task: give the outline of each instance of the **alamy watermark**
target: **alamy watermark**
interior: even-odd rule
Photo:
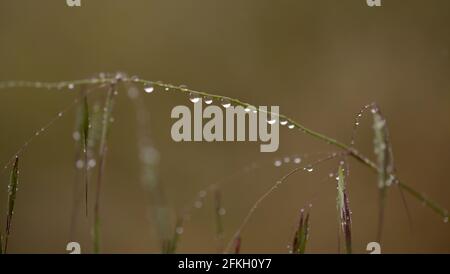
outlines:
[[[370,7],[380,7],[382,5],[381,0],[366,0],[367,5]],[[72,7],[80,7],[81,5],[81,0],[66,0],[66,2],[67,6]]]
[[[72,7],[80,7],[81,5],[81,0],[66,0],[66,2],[67,6]]]
[[[382,5],[382,1],[380,0],[366,0],[367,5],[370,7],[381,7]]]
[[[264,143],[260,145],[260,152],[274,152],[278,150],[279,144],[279,124],[278,122],[279,106],[271,106],[269,111],[268,106],[252,107],[233,106],[230,104],[223,104],[223,108],[215,105],[209,105],[203,109],[203,101],[200,97],[195,99],[194,104],[193,116],[190,107],[182,105],[173,108],[171,114],[171,118],[179,119],[172,125],[171,133],[172,139],[177,142],[186,141],[204,141],[208,142],[219,141],[225,141],[229,142],[236,141],[250,141],[252,142],[259,141]],[[248,132],[245,128],[248,120]],[[204,119],[209,119],[205,123]]]

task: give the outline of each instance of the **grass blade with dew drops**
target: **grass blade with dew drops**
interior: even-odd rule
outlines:
[[[97,182],[96,197],[95,201],[94,214],[93,245],[94,243],[94,253],[100,253],[100,198],[103,175],[105,167],[106,154],[108,149],[107,144],[107,137],[108,137],[111,120],[111,117],[114,103],[114,99],[116,92],[117,84],[111,84],[108,90],[105,101],[103,111],[99,149],[99,162]]]
[[[153,143],[150,129],[151,127],[151,113],[145,104],[145,100],[141,98],[140,90],[136,84],[131,84],[127,85],[127,94],[134,106],[136,121],[136,126],[137,148],[139,152],[141,179],[142,185],[149,194],[149,198],[152,222],[155,228],[160,244],[161,252],[166,254],[169,249],[168,247],[172,240],[171,232],[173,225],[171,211],[166,198],[166,190],[163,182],[159,178],[158,174],[159,160],[159,152]],[[148,88],[153,86],[146,86]]]
[[[163,249],[163,253],[166,254],[175,254],[179,243],[180,238],[183,232],[183,218],[178,218],[176,224],[174,233],[172,237],[169,241],[166,241],[164,246]]]
[[[89,129],[90,125],[89,110],[88,97],[87,99],[86,86],[82,85],[80,91],[80,100],[83,102],[80,105],[77,121],[78,132],[80,135],[80,147],[81,153],[79,154],[83,156],[83,173],[85,192],[85,211],[86,217],[88,214],[88,194],[89,180],[88,167],[89,169],[88,162],[88,152],[87,154],[88,147]]]
[[[382,231],[384,220],[384,215],[387,191],[387,189],[393,182],[395,178],[393,174],[394,170],[392,151],[389,140],[386,119],[382,115],[378,107],[374,106],[372,110],[373,116],[374,144],[374,152],[377,159],[378,173],[379,203],[379,214],[377,238],[379,243],[381,240]]]
[[[296,232],[294,238],[292,246],[292,253],[295,254],[304,254],[306,249],[306,245],[309,237],[309,213],[307,213],[305,218],[304,209],[302,209],[300,213],[300,219],[298,227]]]
[[[378,172],[378,165],[372,161],[367,157],[355,148],[351,146],[309,128],[289,117],[282,114],[276,114],[279,118],[287,121],[291,126],[312,137],[344,150],[351,157],[372,170]],[[24,87],[25,88],[36,88],[59,89],[70,86],[76,86],[85,84],[89,85],[106,84],[110,85],[117,83],[117,77],[102,77],[91,78],[72,81],[47,82],[45,83],[33,81],[0,81],[0,89]],[[235,105],[246,107],[253,106],[238,99],[226,96],[199,91],[161,82],[158,82],[132,77],[121,78],[121,82],[128,83],[137,83],[145,85],[151,85],[185,94],[192,94],[217,100],[226,100]],[[424,203],[424,205],[431,209],[445,220],[448,220],[449,216],[448,210],[444,208],[426,196],[397,178],[394,180],[400,188],[408,193],[415,199]],[[273,114],[269,111],[263,111],[269,114]]]
[[[17,157],[16,156],[13,166],[10,177],[10,181],[8,187],[8,206],[6,224],[4,251],[4,253],[7,253],[8,243],[9,238],[11,230],[12,219],[14,214],[14,210],[18,186],[19,166],[19,158]]]
[[[337,199],[338,223],[345,240],[345,250],[347,254],[352,254],[352,246],[351,223],[351,210],[350,212],[348,193],[346,187],[346,182],[343,165],[339,165],[338,174]]]

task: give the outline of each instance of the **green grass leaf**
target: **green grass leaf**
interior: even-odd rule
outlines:
[[[173,233],[172,239],[169,240],[164,242],[163,247],[163,253],[166,254],[175,254],[179,243],[180,238],[183,232],[183,219],[181,218],[179,218],[176,223],[174,234]]]
[[[338,170],[337,203],[338,216],[338,221],[340,225],[341,232],[339,235],[343,234],[345,241],[345,250],[347,254],[352,254],[352,241],[351,224],[352,224],[350,207],[349,206],[349,202],[348,193],[346,187],[345,175],[343,165],[340,165]]]
[[[8,245],[8,240],[10,235],[13,215],[14,215],[14,209],[15,205],[18,186],[19,166],[19,159],[20,158],[16,157],[14,163],[10,176],[10,181],[8,187],[8,206],[6,224],[5,240],[4,253],[8,252],[7,251]]]
[[[297,231],[294,237],[294,240],[292,246],[292,253],[295,254],[304,254],[306,249],[307,242],[309,237],[309,213],[307,213],[305,218],[304,210],[302,208],[300,215],[300,219]]]
[[[94,249],[94,253],[100,253],[100,227],[101,223],[100,218],[100,201],[101,189],[105,165],[107,150],[107,138],[109,134],[110,125],[112,116],[112,112],[114,104],[114,98],[117,91],[117,87],[115,84],[111,84],[108,90],[105,101],[103,111],[103,115],[101,129],[101,134],[99,148],[99,160],[97,182],[96,196],[95,200],[94,217],[94,232],[93,239]]]
[[[394,181],[394,168],[392,151],[389,140],[389,136],[386,121],[377,107],[372,110],[373,116],[374,144],[374,151],[377,161],[378,173],[379,203],[379,220],[377,237],[379,242],[381,241],[381,237],[384,220],[384,215],[387,191],[387,189]]]

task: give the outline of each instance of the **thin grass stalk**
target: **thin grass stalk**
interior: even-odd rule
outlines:
[[[378,173],[378,165],[362,154],[356,149],[352,145],[348,145],[308,128],[297,122],[291,118],[281,114],[275,114],[281,119],[285,120],[299,130],[315,138],[342,149],[347,152],[349,156]],[[71,81],[51,82],[14,81],[0,82],[0,89],[21,87],[34,88],[59,89],[84,84],[110,84],[118,82],[116,78],[101,78],[94,78]],[[162,88],[188,94],[194,94],[200,96],[206,96],[218,100],[227,100],[231,103],[246,107],[252,107],[252,105],[230,97],[192,90],[185,87],[178,86],[131,77],[132,78],[122,78],[121,81],[131,83],[139,83],[145,85],[153,85]],[[446,220],[448,220],[448,211],[438,205],[433,201],[410,186],[401,181],[397,178],[395,178],[398,187],[404,190],[414,198],[424,203],[424,204]],[[273,114],[270,111],[262,111],[271,114]]]
[[[108,150],[107,141],[110,125],[116,89],[116,84],[111,84],[108,90],[105,101],[103,110],[103,114],[102,127],[99,148],[99,164],[97,182],[96,196],[94,208],[94,228],[93,235],[94,249],[94,253],[99,253],[100,251],[100,207],[101,189],[103,177],[106,161],[106,155]]]
[[[294,238],[292,246],[292,253],[295,254],[304,254],[306,250],[306,247],[309,236],[309,213],[306,214],[306,218],[305,215],[303,208],[300,213],[300,219],[298,227],[296,232]]]
[[[239,236],[235,238],[234,247],[234,254],[240,254],[241,252],[242,239],[240,235]]]
[[[384,221],[384,217],[386,198],[388,187],[394,183],[394,169],[393,156],[389,138],[386,119],[382,115],[377,106],[372,109],[373,116],[374,142],[374,152],[377,158],[378,172],[379,203],[379,216],[377,238],[378,242],[381,242],[382,230]]]
[[[143,186],[149,194],[151,214],[156,231],[160,242],[160,248],[162,253],[166,253],[171,249],[170,247],[173,237],[170,233],[173,226],[169,207],[167,201],[163,182],[159,180],[157,171],[159,162],[159,153],[153,144],[150,134],[150,130],[151,126],[150,121],[151,114],[147,109],[143,100],[139,95],[139,91],[135,85],[129,84],[127,87],[129,96],[133,101],[136,117],[136,125],[137,146],[139,153],[139,158],[141,165],[141,182]]]
[[[222,194],[220,190],[216,187],[214,190],[214,209],[216,228],[216,237],[218,245],[218,252],[223,252],[224,246],[223,237],[224,239],[224,226],[223,221],[224,209],[222,203]]]
[[[345,251],[348,255],[352,253],[352,241],[351,224],[352,224],[350,207],[349,206],[349,202],[348,193],[346,185],[346,181],[344,173],[344,169],[342,165],[340,165],[338,171],[337,201],[338,221],[340,226],[343,237],[344,235]]]
[[[12,217],[13,219],[15,205],[18,186],[19,180],[19,159],[20,158],[16,157],[10,176],[10,181],[8,187],[8,206],[6,224],[5,234],[4,253],[7,253],[8,247],[9,237],[11,232],[12,222]]]

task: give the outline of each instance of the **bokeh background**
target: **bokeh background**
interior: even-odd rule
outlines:
[[[100,72],[121,71],[147,79],[186,85],[194,89],[235,97],[257,105],[279,105],[282,112],[316,130],[346,142],[350,139],[355,114],[366,103],[378,102],[388,120],[399,178],[450,209],[449,141],[450,133],[450,60],[450,2],[443,0],[384,0],[382,8],[368,8],[364,0],[245,1],[175,0],[153,1],[83,0],[81,8],[68,8],[64,1],[0,0],[0,80],[28,80],[51,81],[82,79]],[[176,93],[156,92],[141,98],[148,110],[151,126],[146,129],[160,155],[157,174],[174,215],[192,204],[199,191],[220,180],[226,181],[221,190],[224,209],[225,243],[229,240],[255,201],[279,178],[293,168],[292,164],[274,168],[273,161],[294,154],[312,154],[304,163],[336,149],[299,132],[281,128],[280,147],[276,153],[260,153],[258,143],[174,143],[170,136],[170,111],[176,105],[191,103],[184,96]],[[66,253],[66,244],[73,240],[80,242],[84,253],[92,252],[91,235],[92,214],[87,218],[80,212],[76,231],[70,236],[73,190],[76,174],[74,165],[75,146],[72,136],[76,115],[72,110],[32,142],[22,156],[19,189],[9,249],[10,253]],[[150,195],[141,184],[134,110],[123,88],[117,99],[110,139],[102,199],[102,253],[153,253],[160,251],[153,218],[149,218]],[[299,210],[312,202],[311,230],[307,253],[337,253],[337,232],[334,181],[326,177],[338,167],[336,161],[319,166],[312,173],[295,175],[259,206],[242,233],[242,253],[287,253],[298,220]],[[39,129],[76,98],[76,93],[33,89],[0,89],[0,156],[3,164]],[[419,202],[405,195],[413,219],[410,226],[398,189],[392,188],[389,194],[382,249],[386,253],[450,253],[450,226]],[[354,250],[363,253],[367,243],[375,240],[377,220],[377,199],[376,176],[357,162],[351,161],[350,200],[353,213]],[[207,196],[201,209],[194,210],[185,224],[177,252],[196,253],[217,252],[213,198]],[[357,146],[372,158],[371,117],[365,117],[358,132]],[[1,173],[1,213],[6,211],[8,170]],[[246,173],[248,166],[260,167]]]

